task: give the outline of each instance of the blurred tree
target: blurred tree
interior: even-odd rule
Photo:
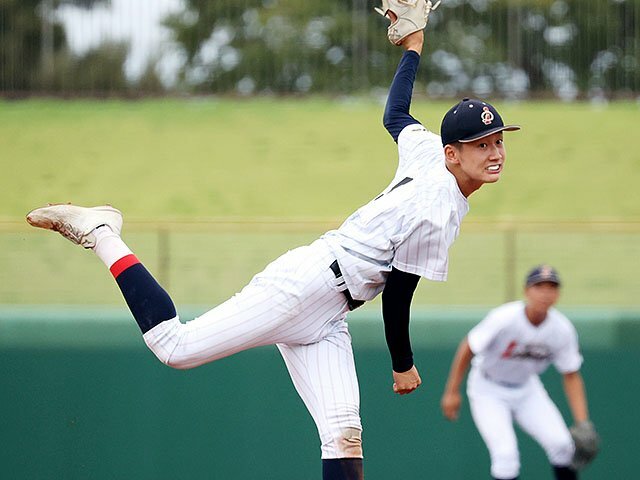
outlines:
[[[65,3],[91,9],[97,3],[108,4],[110,0],[1,0],[0,5],[0,91],[22,94],[35,89],[50,90],[53,86],[55,60],[66,48],[66,41],[62,25],[57,21],[54,14],[57,7]]]
[[[96,48],[91,50],[79,57],[75,57],[67,51],[60,52],[56,59],[56,66],[55,73],[51,80],[50,87],[52,91],[69,95],[79,95],[100,96],[121,95],[129,93],[132,89],[128,82],[124,73],[123,66],[127,57],[128,47],[127,43],[105,43]]]
[[[629,90],[632,85],[640,86],[640,0],[616,0],[608,2],[586,2],[579,0],[566,0],[569,8],[567,15],[576,28],[575,42],[571,46],[571,53],[566,55],[575,70],[578,88],[583,91],[591,91],[596,96],[604,95],[609,96],[612,92]]]
[[[174,31],[175,38],[187,55],[182,77],[183,83],[199,91],[220,91],[235,90],[242,94],[267,91],[282,92],[304,92],[318,90],[352,89],[349,67],[351,51],[352,17],[349,4],[346,9],[343,0],[326,0],[322,2],[301,2],[294,0],[249,0],[242,2],[215,2],[204,0],[186,0],[187,12],[169,17],[164,24]],[[331,69],[331,75],[322,74]]]
[[[0,91],[9,92],[24,92],[41,83],[41,74],[43,62],[43,40],[45,36],[50,44],[46,47],[54,52],[64,48],[65,44],[64,33],[61,26],[53,21],[49,25],[43,18],[42,0],[2,0],[0,4]]]
[[[557,0],[552,2],[528,2],[521,24],[521,40],[524,51],[536,53],[525,57],[523,66],[531,79],[531,90],[538,93],[551,91],[561,98],[573,99],[581,92],[595,94],[623,90],[633,85],[640,86],[640,77],[638,73],[639,60],[633,58],[632,52],[637,52],[640,47],[638,34],[637,15],[640,10],[640,2],[635,0],[597,1],[571,0]]]
[[[235,91],[241,94],[272,91],[282,93],[315,91],[330,92],[352,92],[374,87],[387,87],[398,60],[397,48],[388,43],[385,36],[386,21],[373,13],[373,6],[380,2],[371,0],[327,0],[323,2],[300,2],[292,0],[248,0],[242,3],[204,0],[187,0],[187,10],[166,20],[165,25],[173,30],[175,39],[185,52],[186,61],[182,73],[182,84],[198,91]],[[427,32],[427,46],[429,53],[420,72],[418,86],[423,79],[431,95],[453,96],[462,91],[476,91],[482,94],[510,91],[517,97],[526,94],[529,84],[524,64],[512,65],[507,61],[511,35],[508,26],[513,10],[522,6],[517,2],[481,0],[445,2],[438,13],[432,16]]]
[[[132,95],[158,95],[165,94],[167,90],[159,77],[155,67],[155,60],[150,60],[143,72],[133,85],[129,84],[129,90]]]
[[[431,16],[426,35],[426,47],[415,89],[436,98],[466,95],[522,98],[532,95],[550,95],[571,100],[581,95],[608,96],[620,91],[631,95],[640,91],[640,39],[639,31],[640,0],[448,0]],[[163,24],[171,30],[179,51],[171,60],[178,69],[178,89],[200,93],[233,92],[242,96],[257,93],[298,93],[317,92],[340,94],[378,89],[382,93],[389,84],[399,58],[397,47],[390,45],[385,36],[386,21],[372,12],[380,0],[325,0],[321,2],[301,2],[297,0],[183,0],[185,11],[167,17]],[[157,93],[163,89],[152,60],[135,86],[122,73],[128,52],[126,44],[104,44],[78,58],[67,49],[64,33],[55,16],[55,9],[66,3],[89,9],[111,3],[105,0],[0,0],[0,92],[15,92],[36,90],[62,93],[118,91],[127,94],[136,89]]]
[[[427,31],[427,55],[420,70],[417,87],[426,89],[430,95],[447,97],[467,94],[524,97],[533,92],[552,92],[565,99],[594,88],[619,89],[638,84],[638,59],[628,52],[638,52],[638,36],[633,13],[640,10],[640,0],[457,0],[442,3],[441,10],[432,16]],[[186,0],[186,12],[168,18],[166,22],[186,56],[181,76],[183,86],[202,92],[234,91],[241,94],[260,92],[351,92],[373,87],[386,87],[395,68],[398,55],[384,37],[385,21],[373,14],[372,9],[380,1],[366,0],[326,0],[322,2],[300,2],[293,0],[254,0],[236,1]]]

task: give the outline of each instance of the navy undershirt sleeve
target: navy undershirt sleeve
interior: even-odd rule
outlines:
[[[405,51],[398,66],[390,88],[383,117],[383,124],[394,140],[397,143],[399,135],[406,126],[420,122],[413,118],[409,113],[414,83],[420,59],[420,55],[414,51]]]
[[[391,357],[393,370],[399,373],[407,371],[414,365],[409,332],[410,308],[414,292],[418,284],[420,276],[393,268],[388,277],[382,295],[382,309],[386,340]]]

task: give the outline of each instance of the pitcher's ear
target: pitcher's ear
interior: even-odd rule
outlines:
[[[462,144],[447,144],[444,148],[444,152],[446,161],[452,163],[459,164],[460,160],[459,158],[461,150]]]

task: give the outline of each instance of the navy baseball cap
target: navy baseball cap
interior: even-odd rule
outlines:
[[[488,103],[474,99],[464,98],[462,101],[452,107],[445,115],[442,121],[441,128],[441,136],[443,146],[457,142],[465,143],[474,141],[492,134],[502,131],[513,131],[520,130],[520,126],[514,125],[505,125],[501,117],[493,106]]]
[[[562,285],[561,284],[559,276],[556,270],[552,267],[548,265],[539,265],[531,270],[528,274],[526,278],[525,286],[528,287],[541,283],[546,282],[554,283],[558,286]]]

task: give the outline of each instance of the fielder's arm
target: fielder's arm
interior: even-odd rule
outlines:
[[[441,408],[445,417],[450,420],[457,420],[462,401],[460,390],[460,386],[473,357],[473,353],[469,345],[466,336],[460,343],[451,365],[450,371],[443,395],[441,401]]]
[[[421,380],[413,361],[409,332],[410,308],[414,292],[419,281],[419,276],[401,271],[393,267],[388,276],[382,295],[382,311],[385,330],[385,335],[392,362],[394,383],[393,388],[396,393],[403,394],[411,393],[421,384]]]
[[[575,423],[578,423],[589,420],[588,408],[583,379],[579,371],[568,373],[563,374],[563,384],[568,403]]]

